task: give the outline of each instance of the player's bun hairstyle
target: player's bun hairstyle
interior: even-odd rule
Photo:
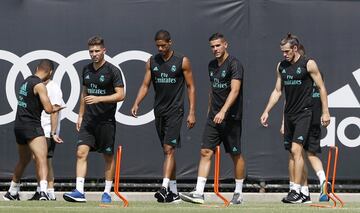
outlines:
[[[224,35],[218,32],[217,32],[213,34],[209,37],[209,41],[211,41],[219,39],[226,40]]]
[[[288,33],[287,36],[280,41],[280,45],[282,46],[287,44],[288,42],[290,45],[290,47],[294,47],[295,46],[299,47],[300,42],[299,41],[298,37],[290,33]]]
[[[38,70],[42,70],[46,72],[50,72],[50,71],[54,70],[54,65],[53,61],[52,61],[48,59],[44,59],[40,60],[38,65],[37,68]]]
[[[155,41],[159,40],[163,40],[167,42],[169,42],[171,40],[171,36],[169,32],[165,30],[161,29],[162,30],[157,31],[154,38]]]
[[[88,42],[88,46],[90,46],[99,45],[103,47],[105,46],[104,39],[102,37],[98,36],[94,36],[90,38],[89,38]]]

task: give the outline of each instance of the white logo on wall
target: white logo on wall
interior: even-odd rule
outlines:
[[[4,50],[0,50],[0,59],[7,61],[13,64],[13,65],[8,73],[6,81],[6,94],[8,102],[12,109],[12,111],[6,114],[0,115],[0,125],[6,124],[14,121],[16,113],[17,103],[18,102],[15,90],[15,82],[18,75],[20,73],[26,78],[33,74],[27,64],[33,61],[46,58],[54,61],[59,64],[52,79],[60,85],[66,72],[69,76],[71,89],[69,98],[66,104],[66,107],[63,112],[63,118],[66,118],[75,123],[76,123],[78,115],[73,111],[78,101],[81,87],[79,77],[77,71],[74,66],[74,63],[84,60],[88,60],[91,59],[87,50],[77,52],[67,57],[65,57],[57,52],[46,50],[39,50],[30,52],[20,57],[10,52]],[[126,80],[124,74],[119,65],[124,62],[134,60],[138,60],[146,62],[152,54],[143,51],[133,50],[120,53],[112,58],[106,55],[105,58],[108,62],[120,69],[124,83],[124,89],[126,93]],[[121,113],[119,110],[123,103],[121,101],[117,106],[117,111],[115,115],[117,122],[127,125],[135,126],[136,125],[142,125],[151,122],[154,118],[153,110],[150,111],[143,115],[139,116],[136,118]]]
[[[348,147],[355,147],[360,146],[360,135],[353,139],[348,138],[345,133],[345,129],[350,125],[356,125],[360,130],[360,118],[355,116],[345,118],[337,124],[336,128],[336,117],[331,117],[331,121],[329,126],[327,128],[327,134],[321,141],[321,146],[334,146],[336,139],[336,135],[341,143]],[[360,109],[360,104],[349,84],[348,84],[328,95],[329,108],[351,108]],[[358,69],[352,73],[360,87],[360,69]],[[359,116],[359,114],[356,115]]]

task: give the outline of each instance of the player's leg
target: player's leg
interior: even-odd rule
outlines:
[[[115,164],[114,155],[112,154],[105,154],[104,152],[103,156],[105,161],[105,186],[101,201],[105,203],[110,203],[111,201],[111,191],[115,169]]]
[[[88,155],[91,149],[95,147],[95,128],[98,123],[86,121],[84,120],[79,131],[78,142],[77,140],[76,163],[76,189],[69,193],[64,193],[63,196],[64,200],[71,202],[86,202],[85,194],[84,191],[84,187],[85,179],[87,171],[87,161]]]
[[[50,200],[56,200],[54,188],[54,178],[53,159],[56,143],[53,139],[49,138],[47,138],[48,150],[47,160],[48,166],[48,174],[47,178],[48,184],[48,188],[47,190]]]
[[[303,149],[302,144],[296,143],[297,142],[292,142],[291,153],[294,160],[294,183],[292,188],[285,199],[285,203],[301,203],[302,201],[300,192],[301,190],[301,184],[303,176],[304,166],[304,161],[302,153]]]
[[[231,155],[234,165],[235,187],[234,194],[232,199],[230,202],[230,204],[241,204],[243,201],[243,197],[242,192],[243,184],[245,176],[245,162],[243,157],[241,154],[237,154],[235,155]]]
[[[32,154],[27,144],[19,144],[18,142],[17,146],[18,154],[19,158],[15,168],[11,183],[8,192],[2,197],[6,200],[19,200],[20,182],[20,180],[24,171],[26,167],[30,161],[32,156]]]
[[[307,156],[315,172],[318,177],[321,187],[320,188],[320,192],[319,201],[329,201],[329,197],[326,194],[325,190],[326,178],[322,162],[321,161],[316,154],[321,152],[320,142],[321,134],[321,129],[320,124],[318,125],[312,125],[309,132],[309,137],[308,142],[309,140],[309,146],[307,152]],[[331,187],[330,183],[329,182],[327,188],[330,189]]]
[[[76,189],[69,193],[64,193],[63,196],[64,200],[71,202],[86,202],[86,200],[84,191],[84,187],[85,179],[87,171],[87,160],[88,154],[90,150],[90,146],[85,144],[78,144],[76,155],[77,158],[76,163]]]
[[[301,188],[300,192],[302,199],[302,203],[309,204],[307,203],[311,203],[311,200],[308,185],[308,168],[306,163],[304,161],[304,166],[302,176],[301,184]],[[303,152],[303,158],[305,161],[305,152]]]
[[[165,140],[164,138],[163,151],[164,156],[163,169],[163,176],[162,187],[156,192],[154,196],[157,200],[159,202],[173,202],[174,198],[181,199],[177,197],[177,193],[176,196],[173,191],[177,191],[176,183],[174,183],[176,175],[175,151],[175,147],[173,145],[165,144]],[[169,190],[170,186],[172,187],[172,190]]]
[[[304,169],[304,165],[303,146],[305,145],[308,136],[312,118],[312,110],[305,110],[297,114],[289,116],[289,120],[291,121],[294,130],[292,136],[291,153],[294,159],[294,184],[293,188],[289,193],[286,199],[288,201],[291,203],[302,203],[301,188],[301,182],[303,174]],[[286,119],[285,122],[285,132],[286,130]]]
[[[225,152],[231,156],[234,166],[235,190],[232,198],[229,204],[241,204],[243,201],[242,189],[245,176],[245,162],[242,154],[241,153],[241,137],[242,129],[241,120],[228,120],[223,122],[221,134],[222,141],[225,148]]]
[[[176,148],[180,148],[181,144],[180,133],[182,124],[183,116],[183,112],[179,111],[156,119],[156,128],[160,139],[162,144],[163,152],[164,156],[163,169],[163,179],[162,186],[154,195],[158,202],[166,202],[175,203],[181,200],[177,193],[176,176],[176,159],[175,161]]]
[[[294,159],[291,153],[289,153],[289,162],[288,166],[289,174],[289,189],[292,189],[293,188],[294,180],[294,163],[295,165]]]
[[[28,142],[29,146],[30,149],[34,156],[37,170],[37,174],[39,178],[40,191],[40,195],[39,200],[49,200],[47,193],[48,182],[47,181],[48,170],[47,159],[47,146],[46,139],[44,136],[40,136],[35,138]]]
[[[205,128],[203,135],[200,154],[200,160],[198,170],[198,175],[197,179],[196,188],[192,191],[188,193],[180,193],[181,199],[187,202],[197,203],[200,204],[204,203],[204,192],[205,186],[210,170],[211,164],[211,160],[215,150],[216,146],[220,144],[221,140],[220,139],[220,133],[212,120],[208,119]]]

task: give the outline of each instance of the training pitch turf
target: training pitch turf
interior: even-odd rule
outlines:
[[[205,205],[195,205],[187,203],[173,204],[161,204],[154,202],[130,202],[130,205],[126,208],[122,207],[122,203],[116,202],[103,208],[99,202],[75,203],[71,203],[63,201],[51,201],[47,202],[35,201],[15,201],[17,202],[0,201],[0,212],[9,213],[32,212],[39,213],[45,212],[58,213],[72,212],[76,213],[83,212],[89,213],[106,212],[135,212],[158,213],[165,212],[169,213],[186,212],[193,213],[202,212],[206,213],[217,212],[228,213],[232,212],[241,213],[270,213],[274,212],[285,213],[300,213],[304,212],[308,213],[319,212],[338,212],[351,213],[360,212],[360,203],[346,203],[344,208],[335,208],[337,209],[311,207],[307,205],[292,205],[290,204],[286,205],[279,202],[263,203],[247,202],[241,205],[224,208],[221,203],[209,203]]]

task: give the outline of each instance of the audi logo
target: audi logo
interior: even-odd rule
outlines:
[[[52,79],[60,85],[65,74],[65,73],[69,76],[71,89],[69,97],[66,103],[66,107],[62,113],[62,119],[66,118],[74,123],[77,121],[78,114],[73,111],[78,101],[81,88],[79,75],[74,65],[74,63],[84,60],[89,60],[90,58],[88,50],[78,51],[66,57],[56,52],[48,50],[38,50],[30,52],[20,57],[8,51],[0,50],[0,59],[7,61],[13,64],[13,65],[9,71],[6,80],[6,96],[12,111],[6,114],[0,115],[0,125],[7,124],[13,122],[15,118],[17,105],[17,95],[15,91],[15,83],[17,76],[21,73],[24,79],[33,74],[27,64],[30,62],[41,59],[49,59],[59,64]],[[120,69],[124,84],[124,89],[126,94],[126,79],[124,74],[119,65],[124,62],[134,60],[138,60],[146,62],[152,54],[143,51],[135,50],[130,51],[122,52],[113,57],[105,56],[106,61],[107,61]],[[127,125],[133,126],[146,124],[154,120],[154,116],[153,109],[143,115],[139,116],[136,118],[128,115],[122,114],[119,110],[124,102],[119,102],[117,105],[117,110],[115,116],[117,122]]]

